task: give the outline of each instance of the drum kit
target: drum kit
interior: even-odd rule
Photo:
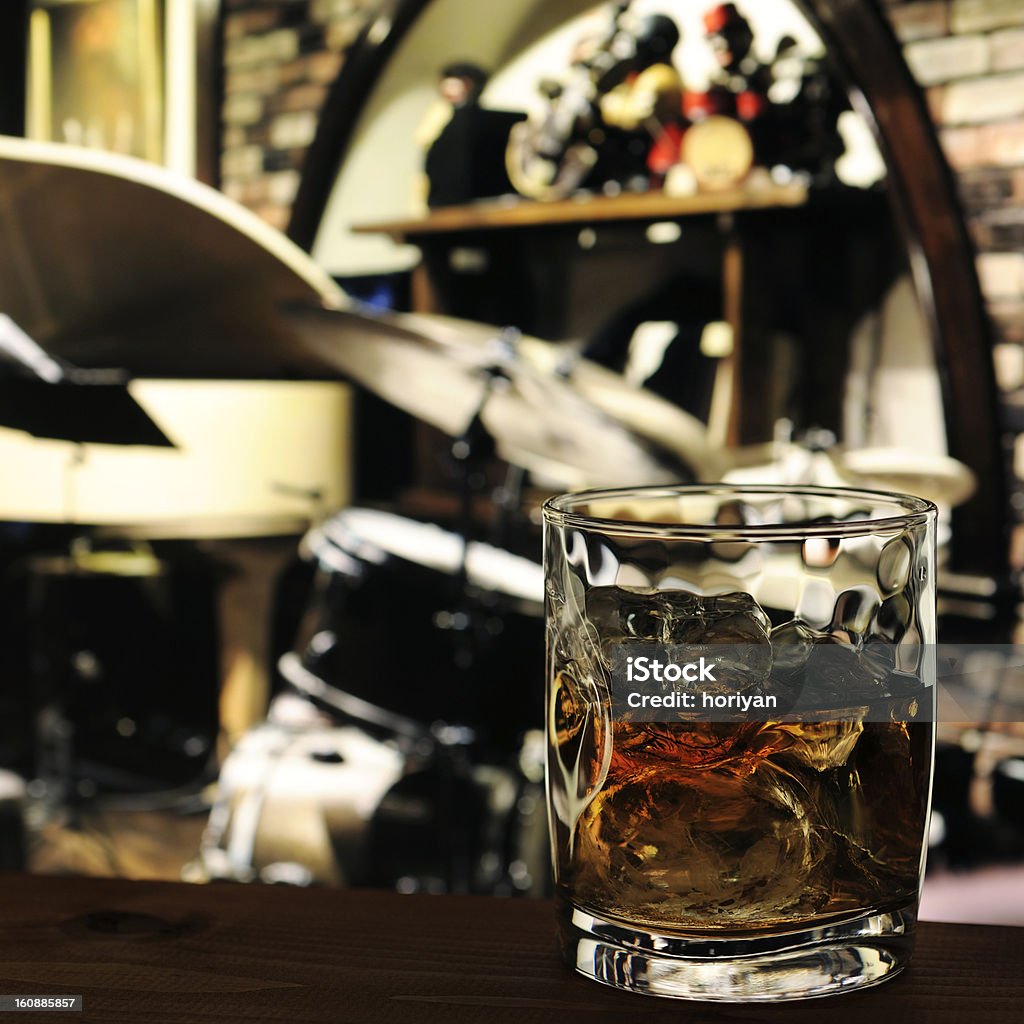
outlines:
[[[522,337],[518,332],[435,316],[376,312],[356,305],[296,246],[214,191],[138,161],[51,144],[0,138],[0,311],[34,347],[29,369],[44,380],[48,363],[88,374],[114,366],[124,376],[339,379],[355,383],[449,436],[454,461],[462,467],[460,532],[376,509],[348,508],[312,528],[300,551],[314,578],[300,633],[278,667],[287,690],[273,702],[267,722],[242,739],[222,766],[219,792],[193,872],[198,878],[363,884],[433,891],[540,892],[547,883],[542,741],[543,579],[539,561],[476,538],[471,513],[476,463],[493,453],[547,490],[715,479],[773,457],[773,448],[724,453],[711,444],[700,420],[579,355],[574,346]],[[870,481],[877,466],[833,454],[829,462],[839,474]],[[958,498],[964,484],[960,466],[927,467],[933,495],[956,479]],[[900,466],[888,463],[884,482],[898,489]],[[138,418],[123,424],[141,444]]]

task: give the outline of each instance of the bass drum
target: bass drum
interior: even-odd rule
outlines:
[[[281,659],[280,668],[286,680],[307,696],[362,724],[409,736],[436,729],[438,723],[462,727],[477,756],[491,752],[503,758],[514,752],[524,731],[541,727],[543,719],[543,572],[540,564],[483,543],[470,542],[463,561],[463,539],[439,527],[374,510],[348,509],[305,536],[302,555],[316,564],[316,576],[296,652]]]
[[[270,719],[245,735],[225,761],[198,858],[185,872],[190,881],[222,880],[358,886],[414,891],[544,895],[548,889],[548,857],[543,788],[543,736],[531,731],[507,765],[471,764],[464,749],[425,739],[380,738],[355,725],[336,726],[295,695],[281,695],[272,706]]]

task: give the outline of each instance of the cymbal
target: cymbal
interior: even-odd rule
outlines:
[[[729,450],[723,454],[733,463],[722,479],[734,483],[780,483],[854,487],[910,494],[930,500],[941,505],[957,506],[967,500],[974,492],[976,478],[967,466],[952,457],[925,454],[897,448],[843,449],[838,447],[825,451],[811,450],[795,444],[767,443]]]
[[[712,481],[720,478],[720,453],[709,442],[705,425],[697,418],[652,392],[630,383],[622,375],[581,357],[567,344],[556,345],[531,338],[523,338],[519,349],[536,366],[546,372],[561,374],[579,395],[640,437],[652,443],[688,467],[696,480]]]
[[[970,468],[963,463],[949,456],[923,454],[904,449],[880,447],[846,451],[841,455],[844,469],[864,486],[870,486],[917,495],[940,504],[960,505],[972,496],[976,487],[976,479]]]
[[[367,315],[309,305],[289,305],[285,311],[289,326],[311,357],[333,367],[335,375],[351,380],[402,410],[455,437],[465,431],[483,398],[485,385],[482,356],[468,347],[440,346],[411,326],[419,319],[391,313]]]
[[[291,306],[287,312],[289,323],[315,358],[331,362],[341,374],[399,408],[455,437],[465,433],[478,412],[501,457],[565,486],[595,486],[617,482],[624,485],[675,481],[679,471],[660,462],[644,442],[581,395],[564,378],[541,372],[530,360],[519,355],[515,345],[502,343],[495,328],[420,315],[380,314],[368,320],[347,311]]]
[[[84,368],[119,367],[134,376],[188,378],[336,378],[334,366],[317,360],[299,346],[278,313],[281,303],[300,301],[346,306],[346,295],[302,250],[242,207],[198,182],[136,159],[64,145],[0,136],[0,313],[7,313],[50,354]]]
[[[689,468],[695,479],[716,480],[721,467],[719,453],[709,443],[705,426],[700,420],[652,392],[633,385],[619,374],[583,358],[570,343],[554,343],[527,336],[515,335],[507,344],[543,376],[560,378],[581,398],[638,436]],[[400,314],[402,328],[420,334],[430,341],[460,353],[456,358],[473,358],[467,347],[477,350],[482,366],[492,357],[503,331],[492,326],[433,314]]]

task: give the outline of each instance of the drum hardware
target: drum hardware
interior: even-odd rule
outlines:
[[[101,678],[103,667],[92,650],[84,649],[69,652],[65,649],[62,656],[40,650],[32,652],[31,667],[38,674],[35,680],[37,711],[35,719],[35,776],[28,791],[37,801],[32,814],[33,821],[39,825],[66,810],[74,827],[78,826],[78,812],[81,801],[96,795],[95,783],[90,779],[79,777],[76,749],[76,718],[74,709],[80,698],[77,684],[87,686]],[[110,552],[92,552],[88,538],[78,537],[72,541],[67,555],[36,557],[31,564],[32,584],[29,594],[31,617],[37,629],[45,624],[48,634],[65,635],[67,624],[53,621],[45,612],[45,579],[59,579],[97,571],[141,578],[160,573],[159,564],[144,552],[135,552],[122,561]]]
[[[303,666],[299,655],[291,652],[282,656],[278,663],[279,670],[286,681],[300,693],[314,701],[316,705],[326,707],[366,726],[391,732],[402,739],[421,741],[429,738],[431,732],[419,722],[392,712],[330,686]]]
[[[24,871],[26,867],[26,783],[19,775],[5,769],[0,769],[0,870],[9,871]]]
[[[450,453],[457,473],[459,500],[459,532],[463,539],[463,556],[459,569],[459,578],[464,586],[467,581],[465,558],[474,531],[472,507],[474,497],[482,482],[480,467],[485,460],[494,454],[495,443],[483,420],[483,413],[493,391],[508,385],[508,378],[498,365],[484,369],[483,374],[486,385],[479,405],[467,427],[452,443]]]
[[[280,663],[281,676],[296,689],[353,721],[408,737],[424,737],[436,721],[468,730],[464,743],[495,753],[512,750],[518,733],[540,719],[539,685],[524,702],[522,680],[541,677],[543,571],[538,563],[434,526],[371,510],[349,508],[308,533],[301,546],[302,555],[318,567],[304,633]],[[470,657],[456,657],[468,647]]]
[[[93,547],[90,538],[78,536],[64,554],[34,556],[20,565],[29,625],[26,651],[34,719],[32,782],[28,784],[29,814],[34,828],[61,817],[78,829],[82,808],[113,793],[152,794],[198,783],[208,771],[216,733],[214,651],[202,619],[200,586],[206,594],[206,574],[159,557],[147,546],[136,543],[118,549]],[[160,636],[169,643],[172,618],[177,639],[190,639],[186,661],[160,648]],[[133,631],[137,646],[126,647],[122,630]],[[194,620],[184,621],[182,605],[186,600]],[[207,656],[208,665],[199,664],[195,657]],[[179,672],[196,676],[184,683]]]
[[[273,703],[267,722],[246,735],[224,762],[217,802],[213,806],[197,859],[185,874],[192,880],[222,879],[300,884],[363,884],[403,891],[544,892],[546,885],[546,835],[543,830],[542,766],[537,772],[535,744],[524,744],[519,760],[529,765],[528,776],[519,765],[474,764],[459,739],[440,732],[426,742],[367,732],[358,725],[331,723],[309,710],[294,713],[306,701],[284,694]]]
[[[629,399],[639,395],[639,404],[645,404],[648,395],[626,384],[616,395],[598,368],[577,363],[571,384],[552,373],[529,339],[518,339],[513,349],[503,340],[496,346],[494,329],[441,318],[402,314],[376,314],[371,317],[306,305],[290,305],[284,314],[309,351],[333,362],[339,374],[456,439],[467,432],[477,414],[503,460],[566,486],[633,479],[648,482],[670,481],[687,472],[676,449],[669,447],[668,462],[652,453],[653,432],[634,431],[629,422]],[[494,369],[501,370],[502,387],[494,387]],[[587,388],[604,403],[586,394]],[[677,409],[678,418],[691,419]]]
[[[327,515],[327,508],[325,504],[325,493],[323,489],[298,486],[281,481],[273,480],[270,485],[272,490],[276,493],[301,500],[307,503],[310,510],[309,521],[314,522],[321,521]]]
[[[491,494],[496,513],[491,531],[491,541],[497,547],[506,551],[513,542],[513,533],[522,526],[526,520],[523,510],[526,472],[522,467],[508,465],[504,480]]]
[[[536,752],[516,757],[522,736],[541,721],[540,698],[543,581],[541,566],[490,545],[435,526],[368,509],[347,509],[311,530],[301,543],[303,557],[315,562],[318,574],[305,634],[279,662],[280,673],[297,700],[328,715],[329,728],[396,753],[403,763],[400,776],[366,784],[379,795],[362,833],[333,831],[332,848],[340,866],[333,873],[291,852],[286,860],[310,867],[315,881],[348,880],[411,891],[542,892],[547,877],[538,765],[527,778],[518,761],[533,761]],[[207,873],[265,879],[268,865],[261,853],[251,867],[223,833],[217,840],[212,831]],[[254,818],[279,820],[281,846],[293,828],[296,842],[315,831],[302,812],[289,826],[283,813],[252,802],[249,811],[229,792],[230,814],[244,832]],[[348,764],[332,764],[338,779],[334,818],[344,817],[353,797],[344,793],[344,773],[355,767],[350,750],[338,750]],[[315,770],[327,771],[329,760],[321,757]],[[308,727],[310,718],[299,716],[297,729]]]
[[[435,811],[439,789],[436,767],[425,752],[404,753],[385,740],[368,736],[356,727],[319,722],[286,726],[277,719],[277,697],[268,721],[244,736],[223,764],[218,796],[208,819],[197,858],[182,873],[188,882],[223,880],[289,884],[357,884],[405,891],[453,891],[544,894],[548,880],[541,782],[525,780],[515,763],[497,766],[470,764],[450,803],[456,820],[452,832],[461,838],[451,862],[458,868],[450,885],[446,880]]]
[[[483,375],[486,385],[478,407],[465,431],[453,441],[450,449],[458,480],[459,506],[459,532],[463,542],[457,577],[460,585],[460,600],[452,613],[440,612],[434,617],[438,628],[452,630],[456,637],[454,656],[457,667],[468,672],[474,665],[477,645],[488,630],[486,620],[481,623],[477,607],[469,598],[469,581],[467,563],[470,543],[474,536],[473,502],[483,483],[482,464],[494,454],[496,445],[483,420],[484,410],[493,393],[509,386],[510,381],[502,366],[496,364],[483,369]],[[498,505],[498,516],[494,525],[492,540],[507,533],[507,517],[512,501],[518,502],[518,495],[512,495]],[[511,356],[519,339],[519,332],[507,327],[494,338],[495,347]]]
[[[948,456],[931,455],[904,449],[883,447],[852,449],[839,444],[831,431],[813,428],[794,440],[791,421],[781,420],[777,425],[773,442],[745,446],[725,451],[722,456],[726,463],[723,479],[729,482],[745,482],[839,485],[916,494],[947,508],[961,504],[970,498],[976,487],[974,475],[966,465]]]
[[[707,480],[717,479],[721,470],[721,455],[709,442],[705,425],[698,419],[660,396],[629,381],[620,374],[583,357],[577,342],[550,342],[516,334],[513,355],[545,378],[556,379],[568,387],[569,391],[639,438],[684,476]],[[444,316],[419,314],[402,314],[402,324],[421,333],[433,344],[454,349],[453,358],[466,358],[465,353],[477,352],[485,360],[494,343],[494,328]]]

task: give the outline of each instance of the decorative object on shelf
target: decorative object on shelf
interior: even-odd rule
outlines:
[[[785,38],[780,42],[772,68],[775,81],[773,91],[783,88],[793,96],[785,103],[773,103],[765,123],[765,131],[757,136],[756,145],[760,145],[759,160],[768,166],[780,164],[798,172],[806,172],[819,186],[836,182],[835,162],[844,154],[846,147],[838,126],[840,115],[849,108],[846,89],[825,60],[802,55],[793,41]]]
[[[733,189],[744,182],[754,165],[755,151],[750,133],[740,121],[721,115],[714,115],[699,122],[688,129],[683,137],[680,150],[681,162],[676,168],[685,169],[697,190],[720,191]],[[679,175],[673,175],[665,182],[669,191],[678,191]]]
[[[753,55],[754,33],[749,23],[732,2],[718,5],[704,14],[705,40],[714,56],[717,66],[706,91],[689,91],[684,98],[684,112],[690,121],[699,122],[708,117],[723,116],[750,123],[764,116],[768,107],[768,90],[772,82],[771,71]]]
[[[805,172],[824,184],[834,180],[834,164],[845,148],[837,127],[840,113],[848,107],[844,89],[824,63],[801,53],[797,42],[787,34],[779,40],[770,63],[763,63],[754,52],[755,33],[750,23],[733,2],[712,7],[704,16],[706,39],[719,67],[705,93],[688,93],[684,99],[684,113],[695,123],[714,116],[730,117],[746,126],[753,147],[753,165],[764,167],[784,166],[792,171]]]
[[[626,71],[624,80],[600,97],[600,112],[606,123],[631,132],[647,132],[650,136],[645,164],[649,175],[646,185],[660,184],[671,167],[678,162],[679,144],[686,126],[682,112],[683,80],[672,61],[673,52],[681,40],[681,34],[675,22],[665,14],[651,14],[627,24],[634,51],[631,66]]]
[[[425,173],[427,180],[427,205],[432,208],[455,205],[479,199],[496,197],[513,191],[502,156],[511,128],[526,117],[520,112],[487,109],[480,104],[480,97],[488,78],[487,72],[475,64],[465,62],[447,65],[441,72],[438,88],[439,101],[428,114],[420,133],[420,142],[425,151]]]
[[[636,14],[628,3],[615,5],[606,35],[579,40],[572,53],[565,81],[545,80],[539,86],[548,103],[543,112],[512,131],[508,152],[509,176],[519,192],[531,198],[555,201],[581,189],[611,193],[664,188],[676,195],[733,188],[745,181],[752,169],[783,167],[827,183],[834,178],[834,161],[845,151],[837,120],[846,106],[845,94],[823,62],[802,55],[793,37],[783,36],[768,63],[757,57],[753,25],[734,3],[717,4],[704,14],[705,40],[717,64],[707,85],[689,90],[673,56],[682,38],[675,20],[663,13]]]
[[[580,187],[615,192],[627,187],[641,192],[649,187],[651,170],[647,161],[654,141],[669,131],[677,138],[681,129],[681,81],[670,59],[681,35],[673,19],[659,13],[635,18],[628,3],[615,5],[607,32],[603,36],[586,38],[576,43],[565,82],[545,80],[539,85],[548,105],[543,114],[514,129],[509,138],[508,163],[510,176],[518,191],[531,198],[548,200],[564,198]]]

